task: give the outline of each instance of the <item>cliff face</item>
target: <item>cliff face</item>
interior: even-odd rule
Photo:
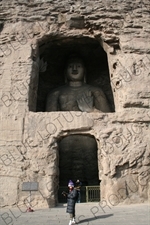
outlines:
[[[59,145],[59,141],[64,137],[71,134],[87,135],[94,136],[97,143],[99,178],[101,182],[101,199],[106,201],[110,205],[116,205],[120,203],[138,203],[147,201],[149,190],[150,154],[149,128],[150,116],[150,93],[149,89],[150,75],[150,51],[149,47],[150,39],[150,19],[149,14],[150,4],[148,0],[138,1],[119,1],[87,1],[30,0],[6,1],[2,0],[0,4],[1,9],[0,18],[1,43],[0,48],[0,105],[1,109],[0,126],[0,183],[0,200],[2,207],[22,204],[26,198],[26,193],[22,191],[22,183],[28,181],[35,181],[39,183],[39,191],[33,193],[33,205],[44,206],[54,206],[57,201],[57,192],[59,185]],[[38,90],[45,91],[47,87],[46,71],[50,70],[53,82],[56,77],[54,68],[58,67],[69,52],[69,48],[78,45],[80,50],[90,63],[90,55],[95,57],[101,53],[100,47],[106,52],[107,56],[109,86],[111,90],[110,98],[114,107],[111,113],[51,112],[36,112],[37,101],[41,96]],[[44,82],[44,89],[38,89],[42,82]],[[49,57],[50,49],[50,61],[41,61]],[[56,83],[60,85],[62,81],[58,79]],[[89,46],[84,48],[84,41]],[[91,61],[94,66],[94,57]]]

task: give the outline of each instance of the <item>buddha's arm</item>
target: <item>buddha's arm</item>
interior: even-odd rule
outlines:
[[[54,91],[56,92],[52,92],[49,94],[48,95],[46,103],[46,111],[48,112],[55,111],[59,111],[58,101],[59,93],[58,91]]]
[[[97,90],[93,92],[94,98],[94,104],[95,108],[103,112],[109,112],[111,111],[109,106],[105,95],[101,89]]]

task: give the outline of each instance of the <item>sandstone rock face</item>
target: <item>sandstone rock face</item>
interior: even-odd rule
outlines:
[[[147,202],[149,197],[150,161],[150,92],[149,88],[150,76],[150,52],[149,45],[150,41],[149,0],[107,1],[72,1],[34,0],[30,1],[24,0],[1,0],[0,5],[2,9],[0,27],[1,34],[0,57],[0,105],[1,109],[0,126],[0,201],[1,207],[26,204],[27,207],[29,193],[22,192],[22,182],[37,181],[40,189],[32,194],[32,206],[37,207],[51,207],[57,204],[57,193],[59,186],[59,151],[58,142],[64,137],[75,134],[94,136],[97,144],[98,171],[101,182],[101,200],[111,206],[122,204]],[[64,43],[81,38],[82,37],[97,41],[107,54],[110,84],[114,101],[115,108],[111,113],[61,112],[36,112],[36,107],[38,89],[39,74],[46,71],[46,64],[40,63],[40,59],[52,43]],[[54,55],[58,61],[60,56]]]

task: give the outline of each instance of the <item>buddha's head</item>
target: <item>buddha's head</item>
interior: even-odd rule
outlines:
[[[81,58],[77,57],[70,57],[70,58],[67,63],[66,73],[66,77],[68,81],[84,81],[85,79],[84,80],[85,76],[85,69],[84,64]]]

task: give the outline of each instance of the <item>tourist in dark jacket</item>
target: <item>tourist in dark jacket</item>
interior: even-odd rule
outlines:
[[[69,225],[75,224],[76,223],[75,220],[75,206],[77,199],[78,195],[78,191],[75,189],[74,188],[74,183],[70,180],[68,184],[69,189],[69,193],[63,193],[66,197],[67,195],[67,208],[66,212],[70,214],[70,218]]]

